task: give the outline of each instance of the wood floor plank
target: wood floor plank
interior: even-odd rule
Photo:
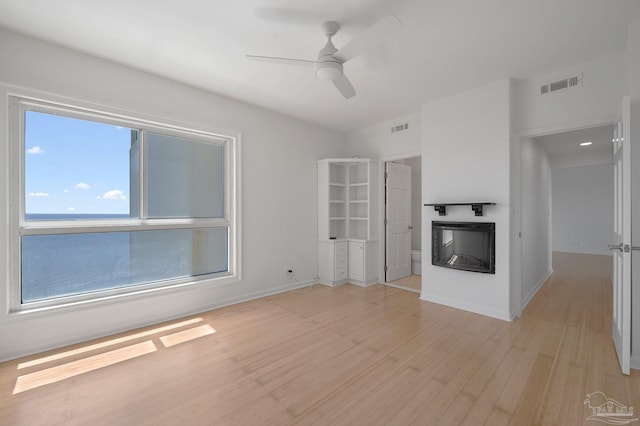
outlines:
[[[484,388],[462,424],[470,426],[481,424],[485,424],[494,411],[494,407],[504,389],[505,385],[511,376],[524,352],[523,349],[512,346],[506,356],[502,359]]]

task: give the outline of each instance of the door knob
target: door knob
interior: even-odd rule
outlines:
[[[608,245],[609,250],[618,250],[622,251],[623,249],[623,244],[621,243],[618,245]]]

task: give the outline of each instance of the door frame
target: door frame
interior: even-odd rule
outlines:
[[[510,278],[511,284],[510,307],[512,316],[520,317],[525,306],[522,299],[523,271],[523,266],[526,261],[523,257],[522,242],[521,236],[523,219],[522,198],[522,147],[523,139],[532,138],[605,125],[615,125],[617,121],[617,114],[610,114],[581,120],[577,120],[523,131],[513,134],[511,138],[511,189],[510,194],[512,202],[512,210],[510,237],[512,254]],[[538,288],[529,300],[533,299]]]
[[[386,274],[384,269],[386,258],[386,230],[384,222],[386,207],[385,190],[386,184],[384,178],[385,169],[386,162],[401,160],[417,157],[422,157],[422,151],[415,151],[405,153],[383,156],[379,159],[378,170],[378,182],[381,182],[378,186],[378,215],[379,219],[377,224],[378,228],[378,234],[380,237],[380,241],[378,253],[378,278],[379,276],[378,282],[382,284],[386,284]]]

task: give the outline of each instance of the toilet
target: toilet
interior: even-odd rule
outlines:
[[[411,253],[411,270],[412,274],[419,275],[422,273],[421,269],[422,255],[421,251],[416,250],[412,250]]]

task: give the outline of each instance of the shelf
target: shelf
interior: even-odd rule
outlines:
[[[327,159],[318,161],[318,236],[322,241],[334,236],[339,239],[350,238],[356,238],[364,240],[369,240],[375,237],[376,230],[375,225],[375,203],[376,197],[375,188],[377,163],[368,159],[348,159]]]
[[[446,206],[464,206],[466,205],[471,206],[472,212],[474,210],[475,216],[483,216],[483,206],[496,205],[496,203],[488,202],[484,202],[476,203],[470,202],[468,203],[442,203],[424,204],[424,206],[433,206],[434,210],[438,212],[440,216],[446,216]]]

